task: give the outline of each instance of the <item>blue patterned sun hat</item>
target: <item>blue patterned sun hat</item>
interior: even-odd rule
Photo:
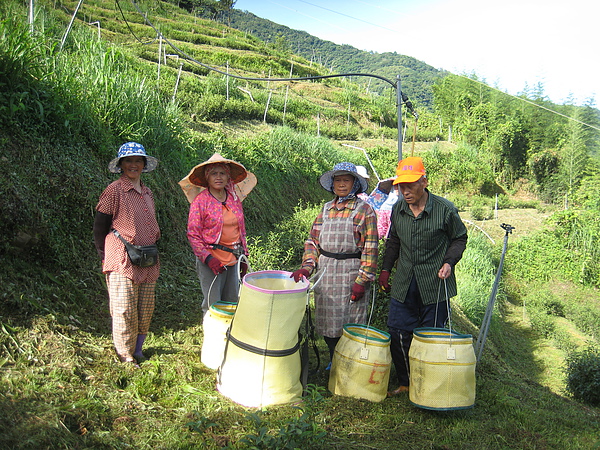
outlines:
[[[154,157],[147,155],[145,149],[141,144],[134,142],[127,142],[120,147],[116,158],[115,158],[109,163],[108,168],[111,173],[120,173],[121,169],[119,165],[121,158],[132,156],[141,156],[145,158],[145,165],[142,171],[144,173],[150,172],[156,168],[159,161]]]
[[[347,174],[353,175],[359,184],[359,188],[356,194],[367,191],[368,187],[368,183],[366,179],[358,173],[355,164],[348,162],[336,163],[332,170],[324,173],[319,179],[321,186],[326,190],[333,193],[333,179],[335,176]]]

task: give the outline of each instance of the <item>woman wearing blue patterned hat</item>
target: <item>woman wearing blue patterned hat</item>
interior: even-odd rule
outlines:
[[[137,266],[129,256],[126,247],[126,243],[141,246],[152,246],[160,237],[160,231],[156,218],[154,201],[152,192],[141,180],[141,174],[155,169],[158,162],[156,158],[147,155],[143,146],[135,142],[127,142],[120,147],[117,156],[108,164],[109,172],[121,174],[120,178],[110,184],[101,195],[97,205],[93,231],[96,248],[101,259],[108,288],[113,340],[116,352],[120,361],[136,366],[145,359],[141,349],[148,332],[155,305],[155,285],[159,275],[158,255]]]
[[[331,358],[333,358],[334,349],[342,334],[344,325],[348,323],[366,323],[367,315],[368,294],[371,282],[375,280],[378,250],[378,238],[376,214],[370,205],[357,196],[368,189],[368,184],[365,178],[358,173],[355,165],[349,162],[337,163],[332,170],[323,174],[319,180],[322,187],[335,195],[334,199],[326,203],[313,223],[309,236],[304,245],[304,252],[301,268],[291,275],[297,283],[304,275],[307,279],[314,270],[325,271],[320,283],[315,286],[315,322],[317,332],[323,336],[328,346]]]

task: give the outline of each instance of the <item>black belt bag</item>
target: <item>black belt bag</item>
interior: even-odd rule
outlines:
[[[124,243],[130,260],[132,264],[141,267],[149,267],[155,265],[158,261],[158,249],[156,244],[145,246],[139,246],[131,244],[121,236],[117,230],[111,231]]]
[[[353,253],[334,253],[328,252],[319,247],[319,252],[323,255],[327,257],[332,258],[339,260],[352,259],[360,259],[362,254],[360,251]]]
[[[234,254],[235,257],[238,258],[243,254],[243,250],[241,246],[236,246],[233,248],[228,247],[218,244],[210,244],[210,246],[214,249],[216,249],[226,251]]]

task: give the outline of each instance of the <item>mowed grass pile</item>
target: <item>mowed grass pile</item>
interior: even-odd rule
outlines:
[[[344,151],[330,141],[283,127],[240,136],[219,131],[202,132],[166,97],[146,87],[151,79],[144,67],[115,47],[106,47],[74,29],[72,48],[60,53],[55,50],[63,28],[48,16],[46,34],[31,36],[26,28],[9,18],[0,22],[0,110],[0,209],[2,216],[0,223],[0,446],[7,448],[397,448],[400,444],[414,448],[589,448],[598,444],[598,412],[544,388],[530,370],[539,366],[519,327],[499,320],[478,370],[477,400],[474,409],[458,412],[436,412],[415,408],[405,396],[375,403],[327,394],[327,372],[311,374],[308,400],[301,405],[273,407],[260,411],[241,407],[215,391],[216,374],[200,363],[200,350],[203,340],[200,312],[201,293],[194,272],[194,261],[185,237],[188,204],[177,183],[194,166],[216,151],[240,162],[257,175],[259,183],[245,203],[253,270],[297,268],[302,243],[319,206],[329,196],[318,186],[317,177],[336,162],[347,159],[364,164],[360,153]],[[148,361],[137,371],[115,362],[105,288],[90,234],[97,196],[114,177],[105,168],[121,143],[128,140],[137,140],[161,161],[157,170],[143,177],[155,194],[159,221],[163,234],[160,244],[163,271],[158,284],[157,307],[147,344]],[[475,240],[463,267],[465,283],[455,307],[455,328],[464,332],[476,332],[477,317],[485,301],[499,251]],[[19,2],[0,5],[3,17],[27,17]],[[384,329],[387,297],[379,296],[373,323]],[[384,149],[378,149],[378,171],[383,174],[394,170]],[[489,281],[469,290],[468,277]],[[320,359],[327,360],[324,344],[319,340]]]

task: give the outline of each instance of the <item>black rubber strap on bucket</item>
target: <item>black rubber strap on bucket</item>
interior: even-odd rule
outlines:
[[[279,350],[274,350],[264,349],[250,345],[232,337],[228,329],[227,334],[228,341],[240,348],[247,351],[264,356],[277,357],[282,357],[291,355],[297,352],[300,347],[300,342],[298,341],[295,346],[289,349]]]
[[[301,355],[301,382],[303,389],[303,396],[307,394],[306,389],[308,384],[309,368],[309,346],[311,342],[317,361],[317,367],[311,374],[316,374],[320,367],[320,358],[314,334],[314,325],[312,321],[310,306],[307,304],[306,311],[305,332],[307,334],[303,337]]]

